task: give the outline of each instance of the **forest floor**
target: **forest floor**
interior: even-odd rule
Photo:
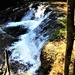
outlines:
[[[51,5],[55,5],[56,8],[61,11],[65,13],[67,13],[67,2],[60,2],[56,1],[58,2],[51,2]]]
[[[62,40],[59,39],[59,41],[50,41],[46,43],[42,50],[42,52],[41,57],[42,55],[41,60],[43,60],[42,63],[42,65],[45,71],[46,69],[48,73],[44,75],[63,75],[64,69],[64,62],[66,47],[66,38]],[[67,3],[65,2],[52,2],[51,4],[55,7],[60,11],[66,14],[67,14]],[[73,65],[75,58],[75,42],[74,40],[74,44],[72,53],[70,65],[69,70],[70,70],[69,75],[72,75],[73,71]],[[42,56],[43,55],[45,56]]]
[[[42,53],[46,55],[44,55],[44,59],[45,61],[41,63],[43,63],[42,67],[43,65],[46,70],[48,66],[52,66],[51,67],[50,71],[49,71],[48,71],[48,75],[63,75],[64,67],[64,60],[66,48],[66,44],[62,39],[61,41],[57,41],[47,42],[42,51],[44,52]],[[74,41],[74,45],[72,53],[71,61],[69,69],[70,69],[70,75],[72,74],[73,69],[73,65],[75,57],[75,43]],[[48,67],[48,70],[50,69]],[[47,65],[46,66],[46,64],[47,64]]]

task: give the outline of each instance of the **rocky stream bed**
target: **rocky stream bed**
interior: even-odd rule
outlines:
[[[18,36],[27,32],[27,29],[24,28],[19,26],[15,27],[4,28],[4,25],[7,24],[7,23],[12,21],[13,22],[19,22],[25,13],[26,12],[29,10],[29,7],[27,7],[33,3],[33,6],[31,7],[37,9],[37,6],[40,4],[40,1],[37,2],[32,2],[32,3],[30,2],[25,2],[21,4],[18,3],[18,5],[15,5],[11,7],[9,7],[4,10],[0,11],[0,65],[3,65],[3,67],[5,62],[4,57],[4,51],[7,46],[11,46],[11,43],[15,42],[13,41],[18,41],[18,37],[17,39]],[[52,19],[48,22],[46,21],[48,20],[43,20],[45,21],[42,27],[43,27],[43,30],[39,31],[38,33],[39,33],[47,31],[47,32],[44,36],[52,34],[54,28],[60,27],[61,26],[59,22],[58,23],[58,18],[64,17],[64,13],[58,10],[55,5],[52,4],[51,6],[49,3],[50,2],[41,2],[41,3],[45,5],[49,5],[49,7],[45,10],[45,14],[46,13],[51,11],[51,13],[48,18]],[[44,56],[47,54],[45,53],[42,51],[41,50],[42,54],[41,52],[41,57],[40,57],[42,62],[41,63],[42,67],[41,65],[37,71],[36,71],[38,75],[46,75],[48,73],[48,69],[50,72],[51,66],[52,65],[49,65],[50,63],[52,64],[52,62],[46,63],[48,62],[45,58]],[[10,66],[11,72],[17,73],[18,69],[22,69],[21,70],[25,68],[25,65],[23,64],[18,63],[20,62],[15,61],[14,63],[10,63]],[[10,57],[11,54],[11,53],[12,52],[8,51]],[[34,18],[35,17],[30,18],[33,20]],[[37,34],[37,36],[40,36],[38,34]],[[29,68],[24,69],[26,70]],[[30,63],[29,66],[31,66]],[[38,37],[36,37],[36,38],[37,39]],[[35,29],[34,31],[36,31]],[[44,65],[45,64],[47,65]]]

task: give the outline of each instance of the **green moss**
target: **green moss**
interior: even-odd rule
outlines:
[[[50,41],[58,40],[63,39],[65,39],[66,35],[66,23],[67,25],[66,16],[65,18],[59,19],[58,20],[60,24],[61,25],[57,28],[53,29],[53,31],[49,38]]]
[[[65,18],[59,19],[58,20],[61,24],[61,26],[65,28],[67,24],[67,17],[63,17]]]
[[[70,71],[69,75],[73,75],[72,71],[71,73]]]
[[[25,75],[33,75],[31,74],[30,74],[26,72],[27,73],[22,74]]]

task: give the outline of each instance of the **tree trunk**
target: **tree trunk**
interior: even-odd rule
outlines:
[[[64,71],[64,75],[69,75],[69,66],[72,52],[74,40],[74,34],[73,36],[74,30],[74,0],[68,0],[67,3],[67,10],[68,8],[67,13],[67,40],[66,49],[65,60]]]
[[[8,58],[8,53],[6,49],[5,51],[5,71],[3,75],[10,75],[9,63]]]

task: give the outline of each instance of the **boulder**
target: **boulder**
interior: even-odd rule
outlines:
[[[1,11],[9,7],[15,6],[23,3],[23,0],[0,0],[0,11]]]
[[[56,49],[55,45],[51,42],[47,42],[43,48],[41,54],[40,58],[41,60],[41,68],[45,71],[43,71],[45,75],[48,74],[49,70],[50,71],[55,60],[56,53],[57,53],[55,49]]]

